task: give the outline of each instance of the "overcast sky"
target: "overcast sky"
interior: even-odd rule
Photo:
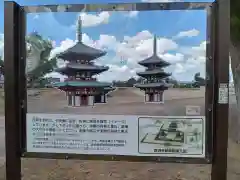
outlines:
[[[52,13],[30,14],[27,17],[27,32],[37,31],[41,35],[52,40],[54,45],[54,49],[51,53],[52,56],[74,45],[75,41],[76,27],[76,20],[78,16],[81,16],[83,23],[83,42],[96,48],[107,50],[107,55],[95,61],[97,64],[106,65],[110,67],[109,71],[102,73],[98,78],[105,81],[120,80],[126,80],[132,77],[136,77],[136,72],[145,70],[137,63],[139,61],[152,55],[153,35],[157,35],[158,55],[172,64],[165,70],[172,73],[175,79],[185,81],[191,81],[196,72],[200,72],[201,76],[205,77],[205,67],[206,35],[206,11],[198,11],[160,11],[130,12],[111,12],[89,13]],[[4,46],[2,39],[3,35],[3,4],[1,1],[0,8],[0,34],[0,54]],[[23,5],[42,4],[46,4],[46,1],[34,0],[35,1],[19,0],[17,2]],[[47,4],[66,3],[77,3],[80,1],[74,0],[48,0]],[[81,3],[92,3],[97,2],[101,3],[112,2],[116,2],[116,0],[82,0]],[[51,73],[51,76],[60,77],[58,73]],[[60,59],[58,65],[62,67],[63,63]],[[155,0],[142,0],[152,2]],[[140,2],[136,0],[130,2]],[[166,2],[167,0],[161,0]]]

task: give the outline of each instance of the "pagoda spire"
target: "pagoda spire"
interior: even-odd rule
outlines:
[[[157,55],[157,39],[156,35],[154,35],[153,46],[153,54],[156,55]]]
[[[77,42],[82,42],[82,21],[81,16],[79,16],[77,21],[76,28],[76,38]]]

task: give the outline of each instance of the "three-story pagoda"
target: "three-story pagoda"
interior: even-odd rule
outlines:
[[[161,59],[157,54],[157,40],[156,36],[154,36],[153,47],[153,55],[150,57],[146,59],[139,62],[138,64],[142,65],[143,66],[147,69],[143,72],[138,72],[137,75],[145,79],[140,83],[134,85],[136,86],[134,87],[141,88],[139,89],[145,91],[145,102],[160,103],[164,103],[164,90],[167,90],[169,86],[167,82],[166,83],[166,78],[170,76],[171,74],[164,72],[163,68],[168,66],[171,64]]]
[[[96,66],[92,61],[107,54],[106,52],[93,48],[83,44],[82,39],[82,31],[81,33],[82,25],[80,16],[77,22],[77,42],[74,46],[59,54],[57,57],[67,62],[66,66],[58,69],[56,71],[63,75],[65,75],[69,78],[65,78],[64,82],[55,83],[56,87],[66,92],[68,104],[70,106],[86,106],[90,105],[91,106],[97,103],[106,103],[107,93],[112,90],[111,83],[97,81],[97,79],[92,77],[93,76],[108,70],[110,68],[106,66]]]

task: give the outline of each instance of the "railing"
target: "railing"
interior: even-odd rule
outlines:
[[[98,79],[94,78],[82,78],[76,77],[70,77],[72,78],[67,78],[63,81],[65,82],[72,81],[95,81]]]
[[[161,79],[156,79],[158,80],[145,80],[141,81],[141,84],[156,83],[164,83],[165,81]]]

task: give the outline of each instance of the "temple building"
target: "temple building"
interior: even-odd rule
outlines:
[[[168,66],[171,64],[158,57],[157,52],[157,40],[156,36],[154,36],[153,47],[153,55],[150,57],[146,59],[139,62],[139,64],[147,68],[144,72],[138,72],[137,75],[145,79],[141,83],[135,84],[135,88],[141,88],[139,89],[145,91],[145,102],[148,103],[164,103],[164,90],[168,90],[169,85],[166,81],[166,78],[170,76],[172,74],[164,72],[163,68]]]
[[[82,25],[80,16],[77,23],[77,42],[74,46],[59,54],[57,57],[67,62],[65,66],[56,70],[56,71],[63,75],[65,75],[69,78],[65,78],[64,82],[55,83],[54,86],[66,92],[67,100],[69,106],[91,106],[97,103],[106,103],[107,93],[112,90],[111,83],[104,82],[100,82],[95,78],[93,76],[108,70],[110,67],[102,66],[98,66],[93,63],[93,59],[94,60],[105,55],[106,52],[99,50],[83,44],[82,39],[82,31],[81,33]]]

